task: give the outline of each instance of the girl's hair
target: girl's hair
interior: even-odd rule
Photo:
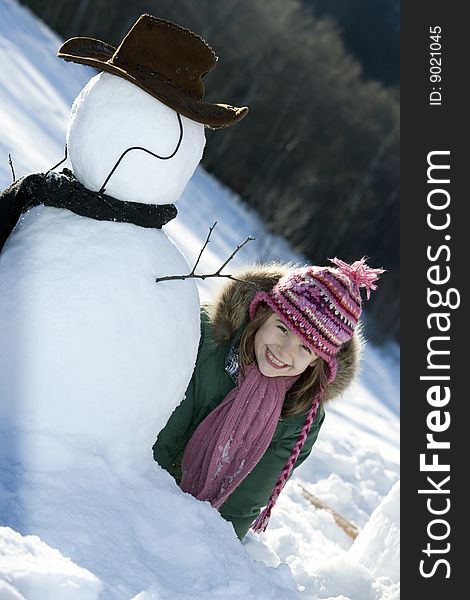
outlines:
[[[289,417],[294,415],[303,414],[309,410],[316,395],[321,389],[325,389],[327,385],[326,362],[319,356],[313,366],[309,366],[301,375],[294,385],[288,392],[282,411],[282,417]],[[240,340],[239,353],[240,369],[244,369],[256,360],[254,348],[254,341],[255,335],[258,330],[267,320],[273,312],[267,305],[261,304],[258,308],[254,317],[249,323],[243,332]]]

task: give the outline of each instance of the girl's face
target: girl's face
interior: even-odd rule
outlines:
[[[294,334],[274,311],[255,334],[254,343],[255,356],[260,372],[267,377],[286,376],[293,376],[302,374],[308,366],[313,366],[318,356],[307,347],[300,337]]]

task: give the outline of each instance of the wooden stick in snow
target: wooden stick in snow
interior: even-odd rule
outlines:
[[[332,508],[310,492],[302,485],[298,484],[303,496],[314,506],[317,508],[325,510],[331,514],[336,522],[343,530],[346,534],[354,540],[357,536],[359,532],[359,528],[346,519]]]

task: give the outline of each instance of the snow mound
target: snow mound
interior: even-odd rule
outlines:
[[[7,527],[0,527],[0,599],[5,600],[79,600],[96,600],[99,596],[102,586],[99,580],[90,572],[76,565],[57,550],[53,549],[41,541],[39,537],[34,535],[23,536]]]
[[[388,494],[373,512],[370,518],[354,542],[349,551],[350,557],[365,566],[373,574],[377,577],[388,577],[394,582],[398,582],[400,578],[399,564],[400,535],[399,512],[400,483],[398,480]]]

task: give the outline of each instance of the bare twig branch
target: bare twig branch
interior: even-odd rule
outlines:
[[[237,247],[233,252],[218,270],[215,275],[220,275],[220,273],[225,266],[227,265],[230,260],[232,260],[235,255],[247,242],[256,240],[255,239],[255,238],[251,236],[248,236],[242,243],[237,246]]]
[[[198,278],[203,280],[214,277],[221,277],[253,285],[257,285],[254,282],[240,279],[228,274],[221,274],[222,269],[233,259],[237,252],[239,252],[244,245],[250,241],[256,240],[253,236],[249,236],[240,244],[237,247],[217,271],[210,274],[204,274],[198,275],[194,273],[198,265],[202,255],[210,240],[211,235],[217,223],[216,221],[209,229],[209,233],[196,261],[190,273],[186,275],[173,275],[160,277],[156,278],[156,282],[172,280],[185,280],[191,278]]]
[[[333,517],[335,521],[343,530],[347,535],[353,539],[355,539],[360,531],[357,526],[356,526],[345,518],[324,502],[315,496],[304,487],[300,484],[298,484],[303,496],[314,506],[317,508],[322,509],[330,513]]]
[[[155,278],[157,283],[162,281],[175,280],[185,280],[191,278],[198,278],[204,280],[208,278],[218,277],[225,278],[240,282],[245,283],[256,286],[257,284],[251,281],[240,279],[228,274],[221,274],[214,273],[210,274],[197,275],[193,274],[181,275],[166,276]]]
[[[11,154],[8,154],[10,167],[12,172],[13,182],[13,184],[16,180],[16,178],[13,163],[12,159]]]
[[[209,231],[205,242],[201,250],[194,266],[190,274],[191,276],[195,274],[195,270],[199,262],[204,251],[210,240],[211,235],[217,224],[217,220],[212,227],[209,227]]]

